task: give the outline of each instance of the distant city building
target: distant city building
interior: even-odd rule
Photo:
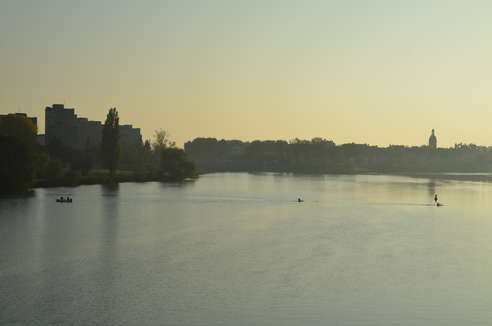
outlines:
[[[37,118],[35,117],[28,117],[26,113],[10,113],[5,115],[0,115],[0,120],[6,117],[10,117],[14,116],[19,117],[23,117],[28,119],[31,120],[31,121],[36,128],[37,131]]]
[[[429,138],[428,146],[432,149],[436,149],[437,147],[437,139],[435,135],[435,131],[436,130],[432,129],[432,133],[430,137]]]
[[[99,121],[92,121],[82,117],[78,117],[75,113],[75,109],[71,108],[65,108],[63,104],[54,104],[50,107],[46,107],[45,112],[45,142],[47,146],[57,141],[61,146],[78,150],[82,150],[88,147],[100,146],[102,139],[103,124]],[[120,137],[122,145],[129,144],[141,144],[142,140],[139,128],[133,128],[132,125],[124,125],[120,127]]]
[[[135,128],[134,129],[132,125],[121,125],[120,128],[120,140],[122,144],[133,145],[143,144],[142,143],[142,138],[140,130],[140,128]]]
[[[73,108],[65,108],[63,104],[53,104],[52,107],[46,107],[45,112],[45,141],[46,145],[52,145],[57,143],[61,146],[74,149],[79,148],[78,139],[78,130],[77,117]]]

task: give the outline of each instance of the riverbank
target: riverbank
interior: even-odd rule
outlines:
[[[66,187],[75,187],[80,185],[111,184],[129,182],[181,182],[187,179],[195,179],[193,178],[184,178],[165,175],[150,172],[118,170],[114,176],[110,176],[109,171],[101,169],[91,171],[86,175],[81,175],[78,173],[70,171],[61,177],[50,179],[36,179],[33,184],[33,188]]]

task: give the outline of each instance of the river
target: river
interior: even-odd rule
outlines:
[[[195,181],[182,184],[124,183],[113,189],[97,185],[72,188],[36,189],[32,197],[0,200],[0,325],[279,325],[491,325],[492,319],[492,184],[487,183],[377,175],[317,175],[224,173],[204,175]],[[57,195],[72,193],[73,203],[56,203]],[[432,204],[435,192],[445,206],[437,207]]]

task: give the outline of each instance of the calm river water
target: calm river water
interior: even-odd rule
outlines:
[[[278,174],[206,174],[196,181],[180,185],[153,183],[124,183],[117,189],[108,189],[101,186],[83,186],[75,188],[38,189],[31,198],[0,200],[0,325],[302,325],[492,325],[492,184],[486,183],[421,179],[392,176],[302,176]],[[55,203],[57,194],[71,192],[74,200],[72,204]],[[436,207],[432,205],[435,192],[446,206]],[[301,196],[306,202],[296,203]]]

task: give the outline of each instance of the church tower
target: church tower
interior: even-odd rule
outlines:
[[[437,138],[436,138],[434,129],[432,129],[432,133],[430,137],[429,136],[429,141],[428,145],[430,149],[436,149],[437,147]]]

